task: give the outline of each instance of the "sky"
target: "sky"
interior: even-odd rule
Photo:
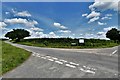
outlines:
[[[98,0],[95,0],[95,2],[2,2],[2,15],[2,20],[0,20],[0,30],[3,32],[0,34],[0,38],[4,38],[4,35],[8,32],[13,30],[14,29],[25,29],[29,31],[31,35],[29,38],[59,38],[63,37],[78,38],[90,38],[103,39],[107,39],[105,35],[107,31],[113,28],[118,28],[118,13],[119,11],[118,6],[118,2],[110,1],[112,2],[102,2]]]

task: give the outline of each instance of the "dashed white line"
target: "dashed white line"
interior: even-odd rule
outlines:
[[[59,64],[63,64],[63,63],[59,61],[54,61]]]
[[[84,66],[83,65],[84,68],[91,69],[90,67]]]
[[[91,68],[93,70],[97,70],[95,68]]]
[[[66,63],[68,61],[61,59],[59,60]]]
[[[54,61],[59,64],[67,63],[68,61],[61,59],[58,61],[58,58],[53,57],[49,56],[42,56],[38,53],[33,53],[32,55],[37,57],[41,57],[42,59],[46,59],[50,61]],[[71,68],[77,68],[75,67],[80,65],[79,64],[72,62],[70,62],[67,64],[64,65]],[[95,72],[90,70],[88,70],[89,69],[91,69],[90,67],[84,66],[82,67],[86,68],[87,68],[87,69],[87,70],[86,70],[82,68],[79,69],[84,72],[89,73],[95,74]],[[112,54],[112,55],[116,53],[117,51],[116,49]],[[92,69],[96,70],[96,69],[93,68]]]
[[[52,57],[52,59],[57,60],[58,60],[58,58]]]
[[[95,74],[95,72],[90,70],[86,70],[85,72]]]
[[[65,64],[67,67],[76,68],[76,66],[68,64]]]
[[[46,58],[51,58],[51,56],[46,56]]]
[[[37,57],[41,57],[39,54]]]
[[[69,63],[73,65],[79,66],[79,64],[71,62]]]
[[[41,55],[40,54],[36,54],[37,57]]]
[[[46,59],[46,57],[41,57],[42,59]]]
[[[81,71],[89,73],[95,74],[95,72],[90,70],[85,70],[82,68],[80,68]]]
[[[36,53],[31,54],[34,56],[36,56]]]
[[[94,70],[95,71],[97,69],[85,66],[83,66],[83,68],[90,69],[90,70]]]
[[[82,66],[85,68],[86,68],[86,66]]]
[[[50,61],[55,61],[52,59],[47,59]]]

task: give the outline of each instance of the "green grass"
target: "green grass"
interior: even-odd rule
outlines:
[[[44,47],[55,48],[79,48],[77,49],[82,48],[105,48],[112,47],[120,45],[120,42],[110,41],[112,40],[107,40],[93,39],[85,39],[85,44],[83,45],[79,45],[78,40],[79,39],[73,39],[67,38],[59,39],[55,38],[57,39],[51,39],[45,38],[41,39],[43,38],[39,39],[26,39],[20,42],[17,43],[22,44],[30,46]],[[74,43],[73,42],[78,44],[76,46],[72,46],[71,43]]]
[[[2,42],[2,73],[0,74],[3,74],[13,69],[18,66],[22,63],[27,59],[29,58],[30,54],[31,53],[25,50],[20,48],[18,48],[4,42]]]

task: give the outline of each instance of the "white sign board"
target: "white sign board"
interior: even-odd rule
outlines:
[[[84,43],[84,39],[79,39],[79,43]]]

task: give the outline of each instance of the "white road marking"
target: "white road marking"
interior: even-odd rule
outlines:
[[[42,57],[40,55],[36,57]]]
[[[71,62],[69,63],[73,65],[79,66],[79,64]]]
[[[89,73],[95,74],[95,72],[90,70],[85,70],[82,68],[80,68],[81,71]]]
[[[36,53],[31,54],[34,56],[36,56]]]
[[[82,66],[87,69],[94,70],[95,71],[97,69],[85,66]]]
[[[76,68],[76,66],[68,64],[65,64],[67,67]]]
[[[52,59],[57,60],[58,60],[58,58],[52,57]]]
[[[46,57],[41,57],[42,59],[46,59]]]
[[[82,66],[85,68],[86,68],[86,66]]]
[[[37,53],[36,55],[37,57],[41,55]]]
[[[84,66],[83,65],[84,68],[91,69],[90,67]]]
[[[51,58],[51,56],[46,56],[47,58]]]
[[[95,68],[91,68],[93,70],[97,70]]]
[[[50,61],[55,61],[52,59],[47,59]]]
[[[41,56],[39,53],[35,53],[35,51],[32,55],[37,57],[41,57],[43,59],[47,59],[47,57],[49,61],[52,61],[57,60],[59,59],[54,57],[48,56],[44,56],[46,57]],[[87,70],[86,70],[82,68],[79,69],[84,72],[89,73],[95,74],[95,72],[94,71],[88,70],[88,69],[97,70],[96,69],[85,66],[82,67],[86,68],[87,68],[87,69]],[[78,64],[73,62],[69,62],[69,64],[65,64],[65,66],[72,68],[77,68],[75,67],[80,65]],[[59,64],[63,64],[64,61],[64,63],[68,62],[68,61],[61,59],[58,61],[54,61]],[[116,53],[117,51],[116,49],[112,54],[112,55]]]
[[[95,72],[90,70],[86,70],[85,72],[95,74]]]
[[[110,56],[115,54],[117,51],[116,49],[113,53],[112,51],[112,55],[111,53]]]
[[[59,60],[66,63],[68,61],[61,59]]]
[[[63,63],[59,61],[54,61],[59,64],[63,64]]]

